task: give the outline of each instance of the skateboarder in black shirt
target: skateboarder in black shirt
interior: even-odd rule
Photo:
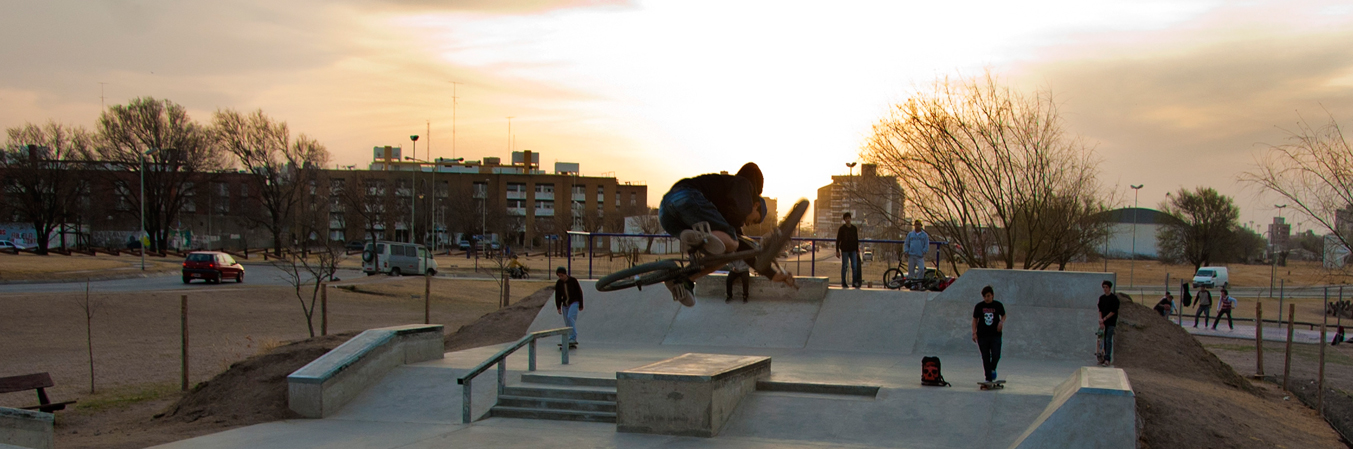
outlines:
[[[982,360],[986,382],[997,381],[997,365],[1000,358],[1002,339],[1003,326],[1006,319],[1006,313],[1002,303],[994,300],[994,289],[990,286],[986,286],[981,291],[983,301],[976,304],[972,316],[973,341],[978,344]]]
[[[1101,366],[1108,366],[1112,363],[1115,328],[1120,305],[1118,297],[1112,290],[1113,282],[1106,280],[1101,283],[1104,293],[1099,299],[1097,306],[1100,315],[1099,328],[1103,330],[1103,359],[1100,363]]]

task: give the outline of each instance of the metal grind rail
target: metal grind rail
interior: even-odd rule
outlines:
[[[502,350],[457,379],[457,383],[462,385],[463,405],[462,421],[467,424],[472,422],[471,402],[472,396],[472,382],[474,378],[486,371],[493,365],[497,363],[497,395],[503,395],[506,378],[506,357],[524,346],[528,346],[528,371],[536,371],[536,339],[556,335],[561,335],[561,345],[566,348],[568,344],[568,335],[573,329],[566,327],[541,331],[526,335],[510,346]],[[561,350],[561,363],[565,365],[569,363],[569,350]]]

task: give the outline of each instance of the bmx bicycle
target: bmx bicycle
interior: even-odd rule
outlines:
[[[752,267],[764,275],[775,272],[778,267],[775,259],[788,243],[808,207],[808,201],[800,199],[772,233],[761,241],[760,245],[747,240],[752,249],[716,255],[706,255],[694,250],[688,252],[685,259],[666,259],[638,265],[610,274],[598,280],[596,287],[598,291],[614,291],[634,287],[641,290],[644,286],[661,283],[673,279],[686,279],[709,268],[722,266],[733,261],[755,258],[755,262]]]

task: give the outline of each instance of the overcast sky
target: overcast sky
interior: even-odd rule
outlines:
[[[508,116],[517,150],[539,151],[548,170],[554,161],[579,162],[585,175],[608,175],[649,185],[651,205],[679,178],[758,162],[766,173],[766,193],[784,202],[809,197],[857,158],[872,124],[913,91],[944,75],[977,75],[987,68],[1022,90],[1049,89],[1056,95],[1070,132],[1094,146],[1105,184],[1131,205],[1130,184],[1144,184],[1139,203],[1154,208],[1169,191],[1208,185],[1238,200],[1244,222],[1268,223],[1276,203],[1236,180],[1270,144],[1282,144],[1301,117],[1319,124],[1331,118],[1353,125],[1353,3],[1327,1],[1143,1],[759,2],[487,1],[41,1],[0,1],[0,128],[50,120],[92,128],[103,104],[122,104],[141,95],[173,100],[204,123],[216,109],[262,110],[326,144],[338,165],[366,165],[376,145],[408,145],[410,134],[420,134],[417,157],[462,157],[509,156]]]

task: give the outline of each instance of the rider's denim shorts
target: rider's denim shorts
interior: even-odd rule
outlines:
[[[710,201],[697,189],[685,187],[677,187],[665,194],[660,202],[659,215],[660,224],[669,235],[678,236],[681,231],[692,228],[693,224],[701,222],[709,222],[711,230],[722,231],[732,236],[738,235],[736,228],[732,227],[722,216],[714,204]]]

